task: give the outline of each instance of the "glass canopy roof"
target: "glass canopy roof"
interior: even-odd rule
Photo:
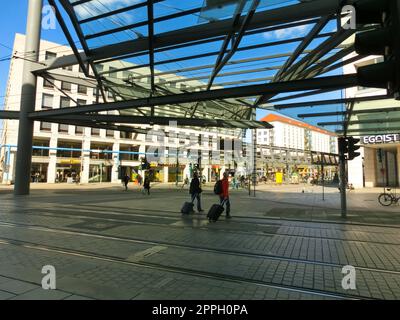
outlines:
[[[69,42],[75,49],[75,59],[67,60],[64,56],[60,61],[40,70],[40,74],[45,77],[56,67],[79,63],[88,76],[96,80],[102,96],[101,103],[91,106],[72,108],[77,110],[54,110],[38,113],[38,117],[60,117],[67,115],[73,120],[78,121],[80,116],[102,112],[118,112],[120,116],[144,117],[150,124],[155,117],[194,119],[193,124],[201,125],[201,120],[219,119],[218,125],[240,128],[270,127],[255,120],[257,110],[278,111],[291,116],[300,116],[315,125],[319,124],[337,132],[357,135],[372,132],[376,129],[395,130],[400,127],[399,111],[387,110],[381,114],[374,109],[391,108],[398,104],[384,93],[369,96],[372,101],[357,97],[346,97],[342,89],[357,87],[357,76],[353,73],[343,75],[343,68],[366,58],[355,54],[353,40],[356,30],[345,30],[337,23],[342,18],[338,0],[194,0],[188,1],[168,0],[48,0],[60,12],[59,23],[72,23],[73,31],[63,28],[67,38],[78,37],[79,43]],[[375,27],[361,25],[357,31]],[[370,120],[383,121],[378,124]]]

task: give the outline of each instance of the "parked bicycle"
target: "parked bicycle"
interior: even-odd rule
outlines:
[[[397,196],[396,192],[392,192],[392,189],[389,188],[384,191],[386,192],[381,193],[378,197],[378,199],[379,203],[383,206],[389,206],[394,205],[399,203],[400,197],[400,196]]]

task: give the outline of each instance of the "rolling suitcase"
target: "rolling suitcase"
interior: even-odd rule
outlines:
[[[185,202],[183,205],[182,210],[181,208],[181,213],[186,215],[190,214],[194,212],[194,203],[192,202]]]
[[[219,218],[224,211],[223,203],[221,204],[214,204],[210,209],[208,213],[207,217],[210,222],[217,222]]]

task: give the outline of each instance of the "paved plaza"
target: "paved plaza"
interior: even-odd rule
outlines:
[[[1,186],[0,191],[0,299],[114,299],[159,300],[220,299],[236,300],[249,299],[400,299],[400,215],[398,207],[383,208],[377,203],[377,196],[382,189],[348,191],[349,207],[348,220],[340,217],[338,189],[326,188],[323,202],[320,186],[289,185],[285,186],[258,185],[256,197],[249,197],[248,190],[234,190],[231,195],[233,219],[227,220],[223,215],[217,223],[208,223],[205,212],[183,217],[179,212],[183,202],[188,199],[188,190],[169,185],[155,185],[150,196],[141,194],[136,185],[125,192],[120,185],[92,185],[88,186],[66,185],[33,185],[31,197],[14,197],[11,187]],[[42,290],[42,266],[53,265],[56,270],[56,290]],[[342,289],[342,268],[347,265],[356,267],[356,290]],[[203,196],[203,205],[206,210],[217,200],[210,186],[206,186]]]

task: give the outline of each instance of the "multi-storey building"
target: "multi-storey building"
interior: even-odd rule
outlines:
[[[295,149],[299,150],[320,152],[337,154],[337,136],[333,133],[300,121],[276,114],[270,114],[260,120],[273,124],[274,128],[270,129],[257,129],[257,143],[263,145],[269,145],[277,147]]]
[[[387,122],[388,114],[385,110],[387,108],[400,108],[400,102],[393,99],[375,101],[359,102],[354,105],[353,110],[383,109],[380,113],[375,112],[373,115],[363,114],[354,114],[351,119],[353,122],[362,121],[367,122],[351,125],[352,132],[348,135],[353,135],[358,131],[357,136],[361,134],[360,138],[362,147],[360,150],[361,155],[353,160],[348,162],[348,183],[352,184],[355,188],[372,187],[381,187],[385,186],[396,187],[400,185],[400,136],[398,133],[398,128],[389,122],[382,129],[382,133],[375,129],[380,121]],[[386,89],[380,89],[360,87],[355,87],[346,90],[346,98],[365,97],[388,94]],[[367,57],[344,67],[344,74],[353,74],[357,72],[357,68],[371,64],[383,62],[383,57]],[[364,133],[371,130],[372,134]]]
[[[135,175],[141,171],[141,158],[146,157],[149,148],[157,146],[158,142],[150,141],[143,133],[130,133],[71,125],[42,122],[34,122],[34,144],[31,175],[33,181],[50,183],[79,181],[83,183],[94,182],[119,182],[124,173]],[[218,176],[225,170],[233,166],[233,161],[224,160],[223,156],[215,158],[215,151],[219,152],[220,141],[236,139],[242,135],[242,130],[188,128],[182,127],[168,127],[141,125],[136,128],[158,130],[167,135],[165,142],[165,153],[160,161],[151,162],[151,172],[155,181],[166,182],[181,181],[192,173],[193,167],[201,163],[202,174],[208,181]],[[95,84],[86,86],[59,81],[45,81],[38,77],[36,110],[41,110],[72,107],[78,105],[92,104],[102,100]],[[18,130],[18,121],[6,120],[3,124],[0,143],[0,164],[3,183],[12,183],[14,179]],[[11,62],[4,109],[18,111],[20,106],[23,63],[24,59],[13,59]],[[72,54],[71,48],[47,41],[41,41],[39,61]],[[28,58],[29,54],[24,54],[25,36],[17,33],[13,50],[20,56]],[[183,77],[176,76],[176,81],[172,86],[182,88],[200,86],[205,84],[198,81],[183,81]],[[194,144],[200,152],[188,159],[186,151],[176,152],[177,146]],[[114,68],[120,68],[122,63],[125,67],[127,62],[118,61],[99,66],[98,72],[110,71]],[[85,77],[78,66],[71,66],[62,71],[67,74],[84,79]],[[135,69],[134,76],[144,83],[149,79],[148,70]],[[112,73],[113,77],[128,79],[130,75],[128,71]],[[108,99],[115,99],[113,92],[107,92]],[[166,82],[161,76],[155,80],[159,83]],[[170,74],[167,81],[171,80]]]

